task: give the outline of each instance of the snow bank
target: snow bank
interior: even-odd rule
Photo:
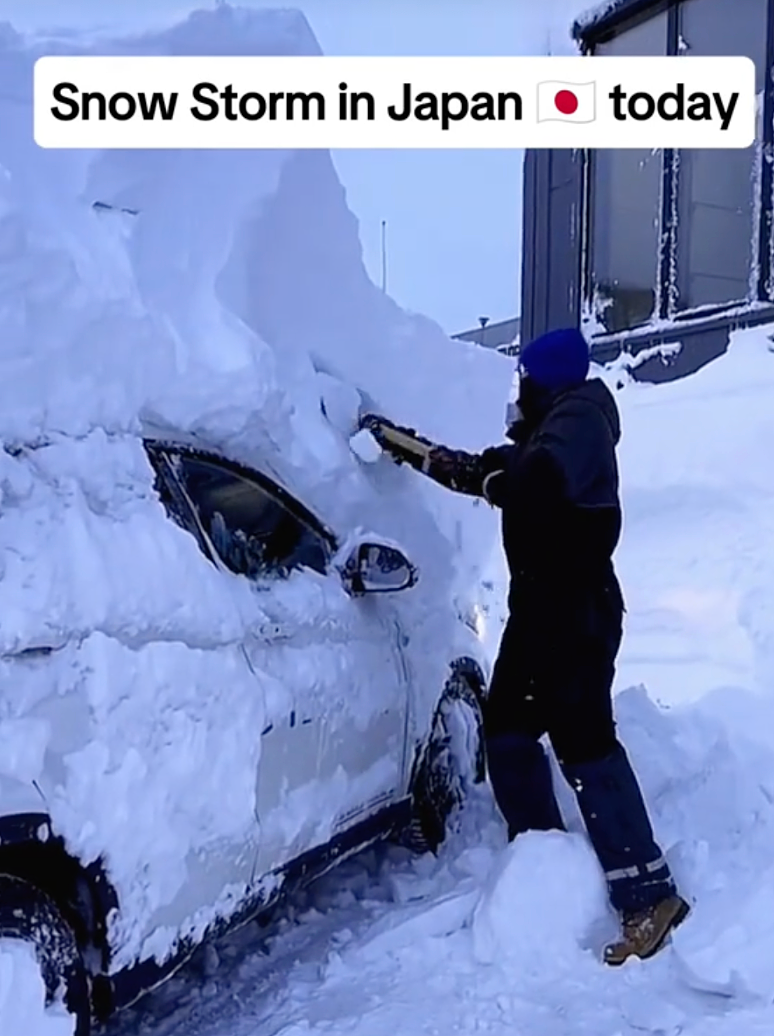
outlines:
[[[60,1004],[44,1010],[45,988],[33,948],[25,943],[5,940],[0,946],[0,1017],[3,1032],[9,1034],[23,1033],[27,1036],[73,1036],[75,1022]]]
[[[0,290],[16,300],[3,317],[6,364],[0,398],[0,432],[5,442],[47,438],[54,434],[84,435],[96,427],[115,434],[136,429],[139,418],[196,430],[268,463],[334,520],[347,521],[362,504],[362,492],[339,414],[330,421],[319,411],[321,392],[329,401],[337,379],[358,387],[374,406],[432,436],[474,449],[500,439],[512,365],[507,359],[449,339],[429,319],[405,314],[366,277],[357,227],[327,152],[44,152],[35,149],[29,134],[30,97],[22,84],[39,53],[317,53],[318,47],[303,17],[289,11],[245,11],[223,4],[164,32],[115,41],[47,41],[28,46],[8,28],[0,41],[3,77],[13,101],[0,149],[0,162],[5,170],[0,207]],[[494,529],[490,517],[411,477],[411,491],[425,493],[454,543],[469,524],[471,544]],[[93,211],[95,200],[118,208]]]
[[[616,700],[622,733],[638,770],[662,840],[687,893],[696,899],[694,914],[675,936],[677,958],[687,982],[701,990],[774,999],[769,963],[774,956],[774,938],[769,924],[774,852],[774,574],[771,545],[774,540],[774,477],[768,445],[774,432],[770,402],[774,379],[771,327],[735,331],[727,354],[685,380],[656,386],[638,384],[610,371],[611,386],[619,383],[624,432],[620,452],[626,527],[617,562],[630,608],[618,679],[619,689],[642,683],[647,690],[626,689]]]
[[[501,437],[512,364],[507,359],[448,339],[432,321],[403,312],[369,280],[363,264],[358,229],[327,151],[53,153],[36,151],[29,137],[29,100],[20,84],[37,53],[318,53],[318,48],[304,17],[294,12],[241,10],[222,4],[164,32],[115,41],[48,41],[28,48],[8,30],[3,40],[5,73],[16,96],[12,129],[0,145],[0,162],[7,168],[5,250],[15,266],[5,274],[23,284],[25,300],[9,330],[25,347],[4,385],[1,431],[5,439],[61,431],[77,435],[95,426],[117,431],[135,427],[139,414],[206,432],[270,457],[288,479],[315,493],[325,511],[338,505],[328,485],[349,473],[351,457],[342,433],[320,414],[321,373],[358,386],[376,407],[432,436],[476,448]],[[139,213],[90,210],[93,200]],[[43,364],[47,381],[42,387],[29,374]],[[432,500],[442,499],[429,486],[419,483]]]
[[[74,850],[90,858],[107,843],[107,868],[134,920],[114,933],[117,965],[141,951],[164,955],[175,935],[165,920],[202,848],[215,853],[223,840],[242,838],[255,822],[254,781],[260,730],[296,675],[248,665],[237,645],[278,620],[247,585],[203,564],[193,539],[164,517],[138,437],[144,430],[186,432],[276,476],[342,534],[357,526],[397,539],[419,565],[423,585],[414,593],[412,676],[428,700],[439,692],[454,643],[454,596],[466,593],[498,534],[495,516],[383,460],[364,462],[349,445],[360,400],[428,434],[472,449],[500,439],[512,365],[506,359],[448,339],[430,320],[404,313],[369,281],[363,266],[357,226],[327,152],[61,152],[37,150],[32,139],[32,64],[43,53],[159,54],[310,54],[319,50],[304,17],[292,11],[243,10],[220,4],[168,29],[124,39],[25,39],[7,25],[0,28],[0,434],[6,449],[0,455],[0,744],[16,744],[24,729],[28,748],[5,756],[0,777],[16,788],[44,769],[56,779],[45,790],[56,824]],[[310,578],[290,581],[279,607],[283,622],[308,627],[323,609],[344,609],[341,589],[317,593]],[[318,811],[321,838],[332,821],[333,802]],[[143,932],[156,924],[164,936],[142,946]],[[40,648],[52,651],[49,661],[20,653]],[[196,776],[207,773],[206,804]]]
[[[673,938],[680,977],[695,989],[734,997],[774,999],[770,962],[774,953],[774,934],[770,926],[771,892],[774,887],[774,753],[771,746],[771,719],[763,731],[754,727],[744,732],[718,715],[708,699],[667,710],[659,708],[641,687],[623,692],[616,701],[620,731],[643,787],[657,833],[684,894],[694,903],[693,913]],[[732,705],[745,707],[743,690]]]
[[[620,448],[625,528],[618,563],[628,600],[627,635],[621,659],[619,686],[644,682],[655,696],[671,701],[696,699],[723,686],[769,689],[774,685],[771,595],[774,571],[770,546],[774,532],[774,474],[767,445],[774,430],[774,418],[769,403],[774,381],[774,356],[766,328],[734,332],[728,354],[687,379],[658,386],[638,384],[611,374],[611,384],[625,383],[617,395],[622,408],[624,432]]]

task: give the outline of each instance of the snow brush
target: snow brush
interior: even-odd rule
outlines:
[[[364,413],[360,419],[360,430],[369,432],[378,445],[390,455],[397,464],[407,463],[414,469],[441,485],[454,491],[478,498],[482,497],[492,504],[485,490],[485,479],[480,456],[442,446],[418,435],[414,429],[398,425],[386,418],[372,413]]]
[[[398,425],[383,416],[371,413],[364,413],[360,419],[360,429],[369,431],[380,446],[388,451],[398,463],[407,463],[414,468],[426,474],[432,461],[432,453],[438,449],[438,445],[418,435],[414,429]]]

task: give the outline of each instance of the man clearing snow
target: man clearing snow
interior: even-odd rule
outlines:
[[[520,354],[519,420],[507,431],[510,444],[471,454],[438,446],[371,414],[362,421],[386,451],[454,491],[482,497],[502,511],[503,544],[510,571],[509,612],[492,678],[485,719],[489,773],[493,791],[512,838],[525,831],[563,829],[547,757],[539,740],[547,733],[566,779],[575,792],[593,846],[605,874],[612,906],[622,915],[623,938],[606,948],[605,961],[616,966],[632,956],[650,958],[688,913],[655,837],[636,778],[616,731],[611,700],[615,663],[621,642],[624,604],[612,559],[622,528],[616,448],[620,438],[619,414],[612,395],[600,379],[588,380],[590,351],[578,329],[554,331],[531,342]]]

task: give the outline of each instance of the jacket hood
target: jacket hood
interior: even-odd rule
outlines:
[[[614,397],[604,381],[598,378],[593,378],[563,394],[563,399],[581,402],[595,407],[602,411],[609,425],[614,442],[617,447],[621,437],[621,424],[618,406]]]

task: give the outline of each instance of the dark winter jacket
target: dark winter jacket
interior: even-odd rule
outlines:
[[[556,398],[544,416],[527,432],[522,442],[487,450],[481,455],[482,491],[490,502],[502,509],[503,545],[511,575],[511,607],[533,607],[539,600],[548,606],[560,595],[568,604],[591,587],[617,586],[611,561],[621,533],[618,468],[615,451],[621,432],[616,402],[602,380],[590,380]]]
[[[542,394],[529,379],[523,379],[521,402],[529,417],[511,436],[514,442],[475,454],[439,447],[419,438],[412,429],[401,429],[407,436],[432,448],[426,455],[393,443],[375,424],[374,431],[391,453],[452,490],[484,498],[502,510],[503,545],[511,574],[510,611],[525,631],[528,627],[544,637],[565,621],[579,629],[579,616],[602,610],[608,617],[615,637],[623,604],[611,560],[622,530],[616,450],[621,432],[618,410],[613,396],[600,379],[587,380],[563,392]]]

